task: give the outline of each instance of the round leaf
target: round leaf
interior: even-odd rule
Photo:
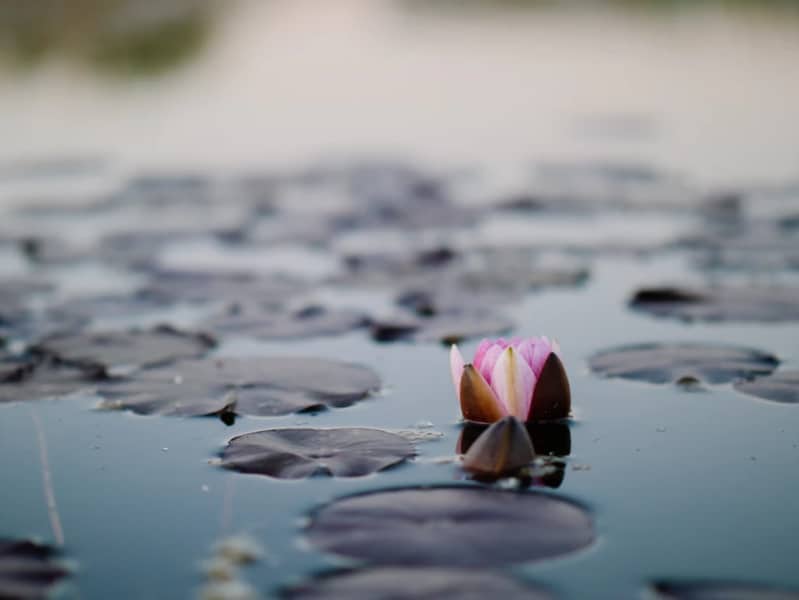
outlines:
[[[106,383],[99,390],[106,399],[105,408],[126,409],[141,414],[157,414],[173,416],[195,416],[234,412],[240,414],[271,416],[322,408],[326,406],[343,407],[365,398],[380,387],[379,377],[372,370],[355,364],[314,358],[272,356],[260,358],[207,359],[186,361],[138,373],[135,378]]]
[[[474,569],[401,567],[378,567],[362,570],[341,572],[323,575],[301,585],[284,590],[281,597],[293,600],[348,600],[352,598],[390,598],[394,600],[410,600],[424,598],[443,600],[481,600],[485,598],[500,598],[504,600],[546,600],[552,597],[547,591],[522,584],[501,574]]]
[[[778,359],[772,355],[758,350],[731,346],[689,343],[649,343],[629,346],[603,351],[590,358],[589,365],[592,371],[607,377],[616,377],[658,383],[682,382],[702,380],[712,384],[719,384],[771,373],[779,363]]]
[[[381,430],[362,428],[345,428],[329,429],[293,428],[260,431],[241,435],[230,440],[222,455],[222,466],[239,472],[260,474],[285,479],[297,479],[321,474],[344,477],[362,476],[379,471],[400,463],[414,454],[413,445],[401,436]]]
[[[585,548],[594,541],[592,518],[583,508],[570,501],[538,493],[521,493],[474,487],[433,487],[429,488],[406,488],[346,497],[322,508],[313,515],[307,531],[310,542],[324,551],[387,565],[495,566],[557,557]]]

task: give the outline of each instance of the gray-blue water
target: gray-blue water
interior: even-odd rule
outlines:
[[[79,564],[65,598],[185,598],[201,583],[199,564],[219,537],[246,531],[266,547],[267,559],[246,571],[246,578],[266,594],[341,561],[318,553],[304,544],[301,528],[310,509],[349,493],[404,484],[448,483],[463,477],[456,465],[436,460],[454,456],[460,416],[449,378],[446,348],[437,345],[377,344],[358,332],[346,336],[284,344],[229,340],[218,349],[217,355],[305,354],[350,360],[375,367],[388,389],[384,395],[352,407],[309,416],[240,419],[230,428],[215,419],[175,419],[93,411],[95,400],[89,397],[1,406],[0,449],[3,496],[0,529],[5,536],[30,536],[53,541],[42,490],[41,468],[32,413],[40,417],[47,441],[54,488],[66,540],[65,554]],[[572,556],[513,569],[521,577],[546,584],[564,597],[633,597],[652,578],[689,577],[799,585],[794,559],[799,546],[794,498],[799,492],[799,413],[794,405],[780,405],[745,397],[724,384],[702,392],[617,380],[604,380],[587,373],[586,358],[597,350],[627,342],[685,340],[735,343],[773,351],[788,367],[797,366],[797,325],[687,325],[631,313],[624,305],[632,282],[679,274],[686,269],[680,258],[647,259],[605,258],[595,261],[592,279],[583,289],[534,294],[512,310],[520,333],[549,333],[559,338],[573,389],[572,451],[563,485],[556,491],[588,505],[596,521],[598,540],[591,548]],[[297,425],[407,428],[429,420],[445,437],[418,445],[419,458],[399,468],[363,478],[283,481],[225,471],[208,463],[231,436],[264,428]]]

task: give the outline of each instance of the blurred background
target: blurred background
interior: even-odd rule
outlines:
[[[0,181],[14,182],[33,173],[112,165],[116,169],[235,169],[306,164],[310,161],[394,157],[439,165],[483,165],[498,169],[532,160],[612,160],[659,165],[711,186],[797,179],[799,165],[799,1],[738,1],[620,0],[616,1],[430,0],[2,0],[0,8]]]

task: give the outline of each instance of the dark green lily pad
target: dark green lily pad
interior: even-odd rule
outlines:
[[[687,321],[736,321],[775,322],[799,320],[799,289],[782,287],[708,287],[704,288],[692,287],[660,287],[639,289],[630,301],[630,307],[660,317],[678,318]]]
[[[323,551],[365,560],[382,565],[466,566],[487,567],[553,558],[571,553],[589,546],[595,538],[591,517],[583,508],[568,500],[538,493],[519,493],[486,488],[460,487],[405,488],[346,497],[323,507],[313,514],[306,531],[309,541]]]
[[[799,403],[799,371],[778,371],[768,376],[759,377],[751,381],[743,381],[735,384],[735,389],[744,393],[768,400],[780,403],[796,404]]]
[[[135,378],[111,382],[100,387],[100,393],[106,400],[101,406],[105,408],[127,410],[140,414],[156,414],[168,416],[197,416],[217,414],[234,414],[265,416],[273,416],[332,407],[344,407],[366,398],[380,387],[379,377],[370,369],[354,364],[324,359],[274,356],[276,357],[209,359],[186,361],[137,373]]]
[[[49,594],[57,583],[69,574],[67,570],[55,562],[55,551],[52,547],[25,540],[13,540],[0,538],[0,597],[4,600],[41,600]]]
[[[591,371],[607,377],[616,377],[658,383],[677,383],[703,381],[713,384],[725,383],[771,373],[780,362],[773,355],[754,349],[722,345],[691,343],[650,343],[622,347],[597,353],[588,360]]]
[[[364,476],[393,466],[414,455],[414,446],[404,438],[396,434],[375,429],[359,428],[316,429],[310,428],[291,428],[266,430],[241,435],[230,440],[222,455],[222,466],[239,472],[259,474],[285,479],[296,479],[319,475],[346,477]]]
[[[93,370],[102,369],[108,370],[118,367],[153,367],[182,359],[200,357],[206,353],[215,345],[215,341],[207,334],[185,333],[166,326],[161,326],[150,330],[133,330],[125,332],[108,332],[59,335],[45,339],[32,350],[36,353],[57,360],[63,363]]]
[[[348,600],[355,598],[406,600],[482,600],[486,598],[496,598],[504,600],[547,600],[553,597],[544,589],[525,585],[501,574],[485,570],[426,567],[377,567],[361,570],[337,572],[322,575],[306,583],[283,590],[279,596],[292,600]]]
[[[206,323],[211,330],[220,334],[242,335],[262,339],[291,339],[342,334],[366,326],[370,320],[364,313],[346,309],[331,309],[316,305],[310,305],[302,309],[292,312],[271,310],[267,307],[251,304],[233,306],[223,315],[211,319]]]
[[[799,590],[788,590],[766,585],[728,582],[730,583],[701,581],[685,582],[669,582],[665,581],[655,583],[651,587],[655,597],[660,600],[799,600]]]

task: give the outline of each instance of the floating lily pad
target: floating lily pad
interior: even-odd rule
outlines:
[[[688,321],[740,321],[775,322],[799,320],[799,289],[782,287],[709,287],[705,288],[660,287],[640,289],[630,301],[631,308],[649,313],[655,316],[677,318]]]
[[[406,600],[433,599],[440,600],[482,600],[486,598],[500,598],[504,600],[546,600],[553,597],[545,590],[523,584],[504,575],[484,570],[426,567],[378,567],[362,570],[336,572],[320,576],[304,584],[283,590],[280,596],[291,600],[348,600],[355,598]]]
[[[0,363],[0,403],[5,403],[21,401],[29,401],[67,396],[80,391],[93,389],[106,376],[102,370],[94,371],[87,369],[55,364],[50,361],[42,361],[26,360],[14,363]]]
[[[799,403],[799,371],[779,371],[765,377],[759,377],[751,381],[743,381],[735,384],[735,389],[744,393],[775,402],[794,404]]]
[[[412,444],[399,435],[375,429],[357,428],[317,429],[307,428],[291,428],[260,431],[241,435],[230,440],[222,455],[222,466],[239,472],[261,474],[284,479],[295,479],[318,475],[349,477],[362,476],[382,470],[397,464],[412,456],[415,452]]]
[[[101,407],[115,409],[130,410],[139,414],[156,414],[172,416],[196,416],[231,413],[262,416],[272,416],[317,409],[348,406],[367,397],[381,386],[378,376],[371,369],[350,363],[314,358],[278,357],[209,359],[186,361],[137,373],[136,378],[107,383],[99,389],[101,394],[106,400]]]
[[[133,330],[126,332],[111,332],[59,335],[44,340],[33,349],[36,353],[53,358],[63,363],[93,369],[112,369],[116,367],[152,367],[187,358],[200,357],[216,344],[207,334],[184,333],[167,326],[161,326],[150,330]]]
[[[669,600],[799,600],[799,590],[787,590],[771,586],[755,584],[696,581],[692,582],[657,582],[651,587],[656,599]]]
[[[225,314],[209,320],[207,324],[210,329],[221,334],[243,335],[263,339],[292,339],[304,337],[312,337],[342,334],[368,325],[369,319],[364,313],[346,309],[330,309],[314,304],[293,312],[271,310],[262,306],[250,304],[232,306]]]
[[[646,381],[652,383],[686,383],[700,380],[713,384],[725,383],[771,373],[780,362],[772,355],[761,351],[747,348],[721,345],[690,343],[650,343],[622,347],[600,352],[589,359],[589,366],[595,372],[604,376]]]
[[[504,334],[513,328],[513,323],[505,317],[492,311],[475,310],[450,313],[427,317],[418,317],[414,315],[402,315],[394,318],[374,320],[371,325],[371,337],[379,342],[402,341],[435,342],[450,344],[469,339]]]
[[[141,297],[170,302],[189,302],[194,303],[217,302],[229,305],[250,302],[256,299],[261,306],[279,307],[305,290],[305,285],[296,279],[281,275],[258,275],[248,272],[202,271],[180,270],[153,270],[150,275],[151,281],[137,293]]]
[[[430,488],[406,488],[346,497],[322,508],[313,515],[306,532],[310,542],[324,551],[365,560],[382,565],[477,566],[484,567],[540,560],[565,555],[591,545],[595,537],[591,518],[583,508],[567,500],[537,493],[520,493],[473,487],[434,487]]]
[[[12,540],[0,538],[0,598],[7,600],[39,600],[45,598],[56,584],[68,575],[68,571],[53,560],[55,556],[55,550],[48,546],[25,540]]]

